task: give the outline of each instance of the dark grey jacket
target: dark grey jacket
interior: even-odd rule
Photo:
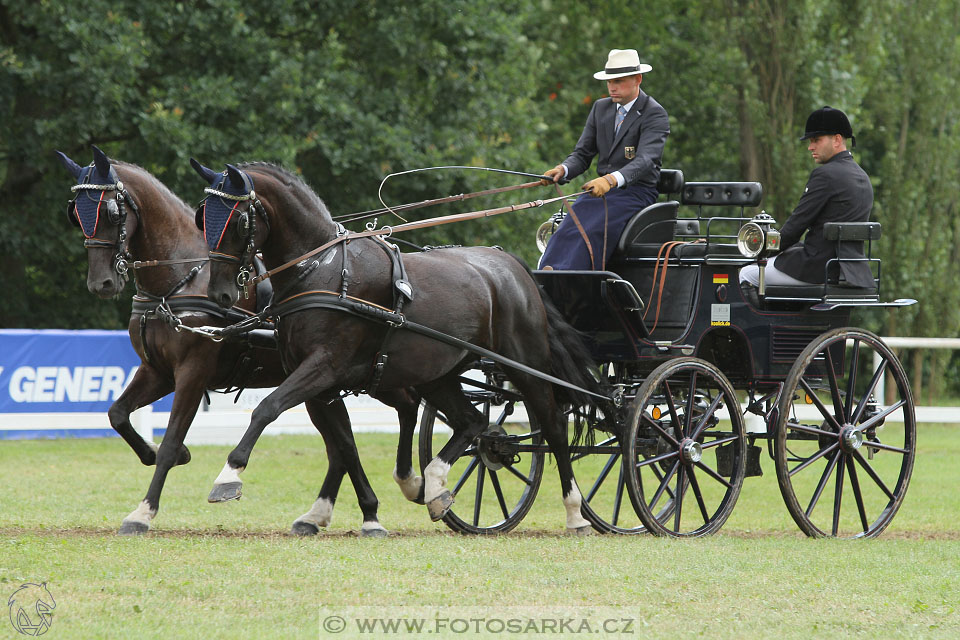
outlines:
[[[824,239],[824,224],[828,222],[863,222],[868,221],[873,202],[873,190],[868,176],[856,162],[849,151],[843,151],[812,171],[800,201],[781,230],[781,253],[776,258],[776,268],[787,275],[811,283],[823,283],[825,279],[825,266],[831,258],[864,258],[863,242],[844,242],[838,257],[835,242]],[[843,262],[840,266],[844,278],[848,284],[860,287],[873,287],[875,282],[867,262]],[[807,234],[801,244],[800,239],[805,230]]]
[[[669,118],[664,108],[641,90],[614,139],[614,127],[617,105],[608,97],[595,102],[588,117],[582,134],[574,150],[563,163],[568,169],[567,179],[571,179],[583,173],[590,165],[594,157],[598,158],[597,171],[600,176],[619,170],[625,179],[625,186],[638,185],[656,187],[659,177],[663,147],[669,132]]]

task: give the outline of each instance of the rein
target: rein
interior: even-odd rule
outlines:
[[[573,196],[562,195],[544,200],[538,200],[496,208],[432,218],[415,222],[410,222],[392,227],[384,227],[380,229],[368,229],[362,232],[352,233],[344,231],[335,238],[303,255],[251,279],[246,282],[252,285],[258,283],[307,259],[318,254],[339,243],[361,238],[375,236],[381,236],[388,237],[392,234],[407,231],[438,226],[455,222],[464,221],[543,206],[556,201],[565,200]]]
[[[540,181],[535,181],[518,185],[490,189],[464,194],[453,195],[442,198],[431,199],[389,207],[333,217],[334,221],[340,221],[345,224],[351,222],[365,219],[389,213],[396,215],[396,211],[406,211],[454,202],[459,202],[478,197],[540,186]]]

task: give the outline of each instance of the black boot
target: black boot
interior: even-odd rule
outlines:
[[[741,282],[740,285],[743,299],[755,308],[761,308],[758,290],[756,287],[749,283],[745,282]]]

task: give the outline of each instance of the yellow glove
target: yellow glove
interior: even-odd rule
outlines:
[[[564,178],[565,172],[564,168],[562,164],[556,166],[548,171],[544,173],[544,175],[550,177],[555,184],[560,180]],[[546,180],[541,178],[540,185],[547,185],[550,183]]]
[[[609,174],[608,175],[592,180],[583,185],[582,190],[589,191],[594,197],[603,197],[616,183],[616,178]]]

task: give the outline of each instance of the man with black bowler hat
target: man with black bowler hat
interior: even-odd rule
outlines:
[[[781,253],[765,267],[765,281],[767,285],[780,286],[821,284],[825,282],[827,261],[837,257],[836,242],[824,239],[824,224],[828,222],[868,222],[873,202],[873,189],[868,177],[847,149],[845,139],[850,138],[854,148],[856,143],[849,120],[842,111],[825,106],[811,113],[806,123],[805,132],[800,140],[809,140],[808,149],[818,166],[812,171],[800,200],[781,230]],[[865,288],[875,286],[873,276],[867,262],[839,262],[838,278],[840,284]],[[749,265],[740,270],[739,279],[746,298],[754,305],[758,304],[759,269],[758,265]],[[842,258],[864,258],[862,242],[844,244]],[[801,237],[806,230],[806,237],[800,242]]]
[[[581,187],[587,192],[576,200],[567,216],[550,239],[540,263],[542,269],[586,270],[603,269],[630,217],[656,200],[662,152],[669,130],[668,115],[662,106],[640,89],[643,74],[652,70],[650,65],[640,63],[637,50],[610,50],[604,70],[593,74],[596,79],[606,81],[609,96],[594,103],[575,149],[563,162],[544,174],[556,182],[566,181],[584,173],[596,156],[598,177]]]

